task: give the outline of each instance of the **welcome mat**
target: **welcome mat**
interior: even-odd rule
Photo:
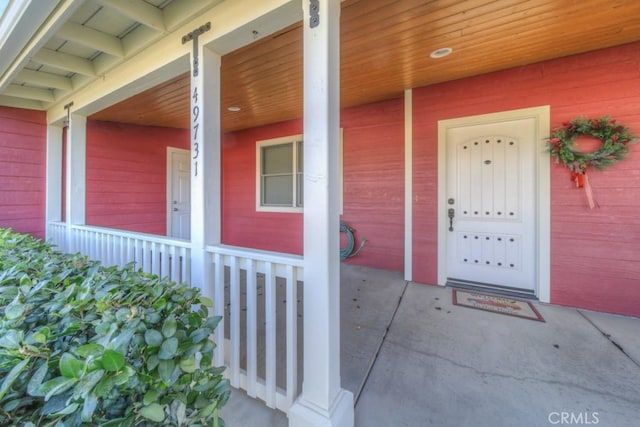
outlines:
[[[470,291],[457,289],[453,289],[452,297],[453,299],[453,304],[466,307],[524,318],[544,322],[543,318],[530,301],[522,300],[504,296],[486,294]]]

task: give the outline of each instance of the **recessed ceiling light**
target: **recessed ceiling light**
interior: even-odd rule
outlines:
[[[227,110],[233,112],[237,112],[241,110],[241,108],[236,106],[230,106],[232,107],[228,107]]]
[[[430,53],[430,57],[436,59],[444,57],[452,53],[453,49],[447,47],[445,48],[440,48],[435,50]]]

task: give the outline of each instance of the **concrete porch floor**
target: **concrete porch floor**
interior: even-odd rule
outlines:
[[[539,322],[452,305],[451,289],[404,282],[401,273],[364,268],[343,264],[341,272],[341,374],[343,388],[355,393],[355,426],[544,426],[574,424],[624,427],[640,425],[640,319],[541,304],[535,306],[547,322]],[[282,412],[273,411],[235,389],[231,399],[221,412],[228,427],[287,426],[287,418]]]

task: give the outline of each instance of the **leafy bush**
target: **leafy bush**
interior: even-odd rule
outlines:
[[[104,267],[79,255],[62,254],[32,237],[0,229],[0,426],[10,425],[67,427],[72,426],[140,426],[151,425],[184,426],[224,425],[217,412],[229,397],[229,385],[222,375],[224,368],[212,365],[214,344],[210,337],[220,319],[208,316],[210,301],[200,296],[199,291],[184,284],[178,284],[128,268]]]

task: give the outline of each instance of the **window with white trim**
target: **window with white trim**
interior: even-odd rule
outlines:
[[[304,181],[303,166],[304,160],[302,135],[295,135],[286,137],[260,141],[256,142],[256,210],[264,212],[303,212]],[[343,199],[343,160],[342,156],[343,150],[343,140],[342,129],[340,129],[340,159],[339,163],[340,185],[340,213],[342,213]]]
[[[301,212],[303,204],[303,150],[302,135],[263,141],[257,141],[257,166],[256,207],[258,211],[293,212]]]

